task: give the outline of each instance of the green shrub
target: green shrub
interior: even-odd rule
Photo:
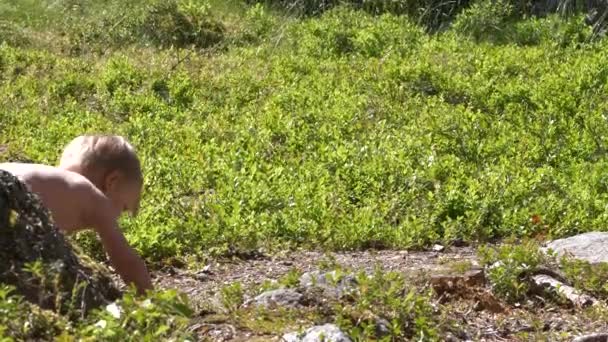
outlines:
[[[29,38],[22,27],[15,23],[10,21],[5,21],[0,18],[0,45],[5,44],[12,46],[17,46],[22,47],[26,46],[30,44]]]
[[[566,17],[554,14],[542,18],[536,17],[517,19],[514,14],[512,5],[506,2],[483,1],[476,3],[469,9],[460,14],[453,24],[453,30],[462,36],[469,37],[477,41],[485,41],[502,44],[514,43],[520,45],[532,45],[545,44],[563,47],[572,46],[578,46],[589,41],[592,37],[592,28],[585,23],[583,16],[576,15]]]
[[[258,43],[268,38],[275,29],[278,23],[277,18],[270,13],[266,7],[258,3],[248,9],[245,16],[246,21],[243,29],[242,38],[240,38],[246,42],[253,43]]]
[[[601,298],[603,299],[608,297],[608,287],[607,283],[608,277],[608,264],[604,263],[601,263],[593,265],[585,261],[567,257],[560,259],[560,267],[563,271],[566,277],[576,288],[593,295],[597,298]]]
[[[279,0],[248,0],[249,3],[264,3],[268,5],[274,5],[293,13],[308,16],[313,16],[320,15],[327,11],[339,6],[349,6],[354,8],[363,10],[374,15],[382,14],[407,15],[412,22],[418,23],[429,30],[437,30],[448,24],[452,18],[469,4],[470,0],[443,1],[439,0],[426,1],[420,0],[309,0],[301,1]]]
[[[470,8],[463,11],[456,19],[453,24],[453,29],[459,34],[470,37],[477,41],[484,39],[496,39],[500,40],[504,33],[505,25],[507,21],[513,14],[513,7],[508,1],[493,1],[481,0],[473,3]]]
[[[220,23],[214,20],[209,12],[209,6],[205,3],[201,3],[191,0],[178,2],[174,1],[162,1],[155,4],[147,11],[140,28],[144,37],[152,43],[161,47],[183,47],[194,46],[200,48],[204,48],[212,46],[216,44],[222,40],[224,33],[224,28]]]
[[[129,340],[172,339],[182,340],[193,337],[185,332],[193,313],[184,295],[178,294],[174,291],[162,291],[151,294],[145,298],[136,298],[133,292],[129,292],[119,301],[110,305],[106,308],[96,310],[78,322],[69,322],[63,317],[48,311],[41,310],[36,306],[25,301],[21,297],[11,294],[11,289],[0,285],[0,337],[19,340],[48,340],[71,341],[75,339],[86,340],[120,341]]]
[[[6,338],[8,341],[17,340],[51,340],[61,332],[68,327],[66,320],[50,311],[42,310],[38,307],[24,300],[22,297],[12,294],[13,289],[0,283],[0,337],[4,342]]]
[[[497,26],[505,15],[505,10],[509,13],[508,17],[519,18],[542,17],[552,14],[558,14],[566,17],[590,13],[588,21],[596,33],[601,32],[605,26],[605,20],[602,21],[602,13],[607,7],[597,2],[565,1],[552,1],[538,2],[527,0],[523,1],[503,0],[459,0],[453,1],[431,0],[309,0],[302,1],[283,0],[247,0],[248,3],[263,4],[280,8],[291,14],[310,16],[317,16],[338,6],[347,6],[376,15],[386,14],[407,15],[411,21],[423,26],[427,31],[440,32],[447,27],[460,15],[459,26],[469,26],[473,31],[470,35],[475,36],[483,33],[484,23],[490,31],[483,34],[489,37],[493,34],[501,32],[500,26]],[[499,16],[493,19],[493,15]]]
[[[422,30],[410,23],[407,19],[402,17],[386,16],[375,17],[342,7],[325,13],[321,19],[313,19],[292,28],[294,37],[293,43],[298,51],[305,54],[320,57],[325,57],[332,54],[339,56],[348,55],[357,55],[367,57],[382,57],[389,53],[400,55],[409,54],[424,39]]]
[[[77,248],[81,248],[85,255],[89,256],[93,259],[98,262],[106,262],[107,260],[106,253],[101,242],[98,237],[96,232],[92,231],[81,231],[73,236],[73,244],[77,244]]]
[[[104,310],[99,310],[77,326],[75,337],[82,339],[88,339],[112,341],[162,339],[183,340],[192,337],[185,331],[193,314],[185,295],[179,294],[172,290],[168,290],[151,294],[145,299],[135,297],[132,292],[125,294],[121,300],[108,306]]]
[[[240,283],[237,282],[232,284],[222,287],[220,291],[221,295],[221,301],[223,306],[228,312],[232,313],[238,310],[240,306],[244,303],[244,294],[242,286]]]
[[[283,17],[264,6],[232,16],[260,22],[259,38],[211,54],[157,49],[134,43],[108,50],[106,55],[88,54],[72,56],[48,51],[46,45],[25,48],[0,46],[0,131],[0,143],[36,162],[56,163],[61,148],[74,136],[88,132],[119,132],[133,141],[144,163],[145,189],[140,216],[122,222],[128,238],[147,259],[156,261],[193,254],[249,253],[257,250],[301,246],[341,249],[425,247],[439,241],[486,241],[508,236],[564,236],[584,231],[605,229],[608,218],[605,174],[606,126],[606,41],[586,39],[580,19],[520,19],[504,23],[508,39],[500,44],[480,44],[455,34],[428,35],[404,16],[379,15],[340,6],[319,16],[269,24]],[[123,12],[145,14],[152,2],[137,2]],[[526,26],[542,28],[536,39],[517,32]],[[109,1],[106,16],[115,11],[116,2]],[[78,6],[87,19],[93,8]],[[226,32],[242,32],[239,25]]]
[[[102,82],[105,89],[110,95],[114,95],[118,91],[122,89],[128,92],[133,92],[139,89],[143,82],[144,76],[131,64],[127,58],[122,56],[110,60],[107,65],[104,73],[102,77]]]
[[[400,274],[393,272],[385,272],[377,268],[373,275],[368,275],[361,273],[357,274],[358,289],[352,292],[352,300],[348,303],[337,303],[335,310],[338,314],[337,323],[355,340],[367,340],[386,339],[387,336],[378,335],[377,325],[380,320],[384,320],[389,323],[387,327],[391,339],[396,340],[406,339],[427,340],[431,341],[440,339],[437,333],[437,322],[431,302],[431,292],[420,292],[414,288],[407,285]]]
[[[61,101],[83,101],[93,96],[96,92],[96,86],[94,81],[86,77],[83,77],[74,73],[70,73],[57,82],[51,85],[49,91],[54,100]]]
[[[65,1],[43,1],[35,2],[25,1],[15,5],[10,5],[8,11],[0,15],[0,42],[6,40],[13,45],[17,44],[22,45],[27,43],[29,36],[36,33],[36,39],[44,41],[50,46],[77,55],[92,52],[103,54],[110,50],[132,45],[150,45],[163,48],[173,47],[182,48],[192,47],[205,48],[215,45],[223,39],[225,30],[222,24],[214,18],[206,1],[184,0],[159,1],[155,0],[142,0],[126,3],[114,0],[99,2],[88,0],[79,2]],[[26,20],[19,16],[24,12],[37,13]],[[13,23],[15,19],[26,25],[22,28]]]
[[[533,241],[527,241],[520,244],[506,244],[495,248],[484,246],[480,247],[478,251],[482,264],[487,265],[487,277],[491,284],[494,293],[511,302],[519,301],[525,298],[528,294],[530,284],[527,276],[538,267],[546,262],[546,257],[540,250],[537,243]]]

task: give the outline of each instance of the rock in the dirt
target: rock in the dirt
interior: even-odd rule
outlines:
[[[276,290],[268,291],[261,294],[254,298],[248,305],[254,305],[259,307],[272,308],[282,307],[283,308],[293,308],[299,305],[303,295],[291,289],[278,289]]]
[[[52,223],[49,212],[44,207],[38,197],[31,193],[22,182],[8,172],[0,170],[0,282],[14,287],[16,293],[22,295],[29,301],[45,309],[50,309],[60,313],[69,312],[71,316],[81,315],[93,308],[106,304],[118,298],[120,293],[115,286],[106,268],[92,261],[74,249],[66,240],[63,235]],[[35,261],[39,266],[32,266]]]
[[[314,271],[305,273],[300,277],[299,282],[301,287],[307,290],[318,288],[322,289],[325,294],[331,297],[339,298],[355,290],[358,284],[355,275],[349,274],[340,276],[336,271],[326,272]]]
[[[608,262],[608,232],[591,232],[552,241],[547,244],[545,250],[550,249],[557,253],[558,256],[571,256],[575,258],[584,260],[590,263],[594,264],[602,262]]]
[[[571,341],[574,342],[608,342],[608,333],[601,333],[597,334],[594,334],[576,337],[576,338]]]
[[[319,326],[315,326],[306,330],[303,334],[294,333],[290,333],[283,336],[283,341],[286,342],[351,342],[351,339],[334,324],[327,324]]]
[[[433,244],[432,250],[435,252],[442,252],[446,249],[445,248],[443,245],[435,244],[434,246]]]
[[[390,329],[391,323],[387,320],[383,318],[377,318],[375,321],[375,332],[377,337],[381,338],[385,336],[390,335],[391,331]]]

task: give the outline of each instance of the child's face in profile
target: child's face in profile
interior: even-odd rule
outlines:
[[[112,202],[117,210],[121,213],[128,212],[135,216],[139,209],[139,204],[141,196],[142,186],[141,182],[132,181],[131,180],[122,179],[107,191],[106,195]]]

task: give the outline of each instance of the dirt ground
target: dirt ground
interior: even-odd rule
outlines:
[[[203,308],[216,297],[222,287],[239,281],[245,289],[255,288],[267,280],[276,280],[295,269],[301,272],[317,270],[324,264],[333,263],[350,269],[372,271],[377,265],[388,271],[402,272],[407,278],[423,286],[430,286],[430,280],[433,275],[441,274],[458,264],[466,264],[473,268],[478,266],[474,249],[469,247],[448,248],[440,252],[372,251],[327,254],[311,251],[292,252],[273,256],[262,256],[245,260],[241,259],[228,259],[216,260],[195,271],[175,268],[154,272],[153,277],[157,287],[165,289],[176,289],[187,294],[198,313],[197,319],[202,323],[193,325],[193,330],[201,340],[216,341],[280,341],[284,331],[277,331],[273,334],[256,332],[221,319],[211,322],[204,317],[210,314]],[[525,303],[510,305],[494,298],[487,284],[479,286],[455,290],[458,294],[454,296],[438,296],[436,304],[441,314],[452,321],[451,328],[443,333],[443,339],[450,341],[570,341],[575,336],[600,332],[608,332],[607,311],[603,304],[593,308],[579,309],[554,303],[542,297],[534,298]]]
[[[303,272],[318,270],[322,263],[332,262],[349,269],[372,271],[377,265],[388,271],[397,271],[405,273],[430,273],[451,262],[464,261],[476,262],[473,250],[469,248],[460,248],[447,253],[427,252],[388,251],[371,251],[344,253],[325,253],[310,251],[301,251],[278,256],[264,256],[247,260],[239,259],[214,261],[198,271],[186,271],[174,268],[154,274],[154,283],[161,288],[173,288],[185,292],[195,302],[215,293],[221,287],[238,281],[246,288],[253,286],[260,285],[266,280],[278,279],[293,269]]]

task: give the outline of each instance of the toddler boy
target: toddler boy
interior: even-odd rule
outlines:
[[[120,215],[127,210],[134,216],[138,211],[143,182],[140,162],[132,146],[123,137],[108,135],[88,135],[75,138],[65,148],[58,167],[38,164],[12,163],[0,163],[0,169],[10,172],[27,185],[32,192],[36,193],[51,213],[54,222],[61,231],[68,233],[89,228],[94,230],[98,235],[111,263],[127,285],[134,284],[141,295],[153,287],[144,262],[130,246],[118,226],[117,221]]]

